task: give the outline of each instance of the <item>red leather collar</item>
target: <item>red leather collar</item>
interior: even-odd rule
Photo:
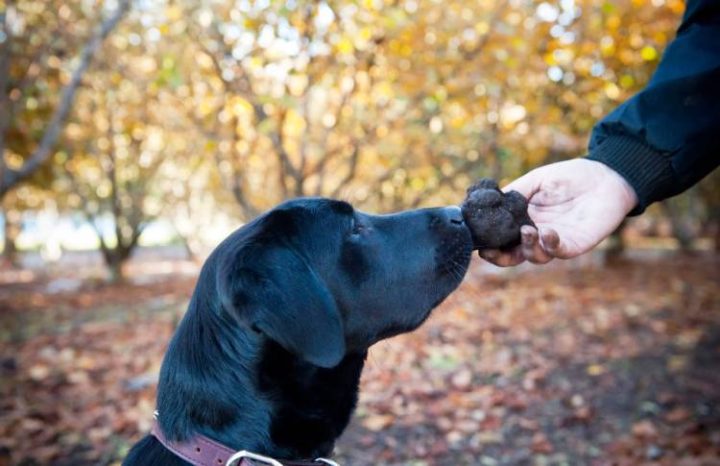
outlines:
[[[155,419],[150,433],[166,448],[174,454],[195,466],[225,466],[230,458],[238,452],[202,435],[196,435],[186,441],[178,442],[169,440],[163,433],[159,423]],[[312,461],[293,461],[256,458],[252,458],[255,454],[249,453],[250,457],[239,459],[231,465],[234,466],[319,466],[336,464],[327,460],[319,459]]]

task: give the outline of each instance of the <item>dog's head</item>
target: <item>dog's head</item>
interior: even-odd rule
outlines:
[[[435,307],[459,285],[468,267],[472,244],[470,234],[464,223],[459,209],[454,207],[408,211],[390,215],[370,215],[357,211],[348,203],[325,199],[299,199],[282,204],[231,235],[214,253],[216,284],[223,312],[228,312],[251,330],[262,334],[308,362],[321,367],[334,367],[348,352],[362,352],[378,340],[417,328]]]

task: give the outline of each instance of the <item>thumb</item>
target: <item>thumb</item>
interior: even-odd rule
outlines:
[[[502,187],[503,192],[516,191],[523,195],[528,200],[530,200],[534,194],[540,190],[542,178],[538,175],[537,170],[533,170],[514,180],[503,188]]]

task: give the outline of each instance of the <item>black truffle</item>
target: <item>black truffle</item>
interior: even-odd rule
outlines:
[[[504,193],[500,190],[497,183],[491,179],[481,179],[468,188],[466,197],[461,206],[462,214],[466,224],[469,228],[472,236],[474,249],[498,249],[505,250],[510,249],[520,244],[521,240],[520,228],[524,225],[534,225],[527,212],[528,202],[517,190]]]

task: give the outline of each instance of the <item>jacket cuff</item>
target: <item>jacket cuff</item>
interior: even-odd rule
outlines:
[[[675,175],[667,155],[630,136],[620,135],[612,135],[604,138],[601,142],[590,149],[588,159],[604,163],[626,179],[637,195],[638,203],[628,216],[640,215],[653,202],[666,198],[672,190],[673,182]]]

